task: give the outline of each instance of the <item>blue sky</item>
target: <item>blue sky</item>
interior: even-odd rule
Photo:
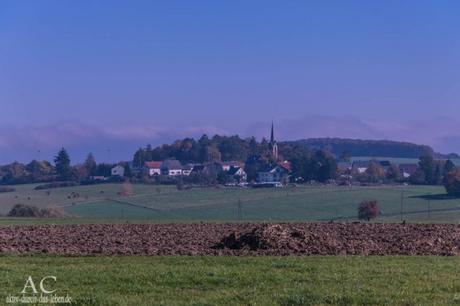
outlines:
[[[460,151],[460,122],[458,118],[460,91],[460,1],[167,1],[44,1],[1,1],[0,9],[0,162],[35,158],[39,149],[46,158],[63,145],[69,148],[77,160],[92,150],[99,159],[129,159],[134,148],[147,143],[157,144],[185,136],[196,136],[203,132],[263,136],[267,134],[271,118],[275,118],[279,139],[329,136],[403,140],[429,144],[442,152]]]

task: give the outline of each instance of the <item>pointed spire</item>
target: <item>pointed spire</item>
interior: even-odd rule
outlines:
[[[272,119],[271,131],[270,144],[274,145],[272,144],[275,142],[274,135],[274,126],[273,121]]]

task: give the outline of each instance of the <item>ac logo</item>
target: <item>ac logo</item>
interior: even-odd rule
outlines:
[[[57,289],[51,290],[49,286],[51,286],[50,283],[52,281],[56,282],[58,277],[54,276],[45,276],[40,280],[39,284],[39,288],[42,293],[46,294],[50,294],[54,293]],[[20,293],[22,294],[26,294],[28,290],[32,290],[33,293],[36,294],[38,293],[37,288],[33,280],[32,276],[29,276],[27,279],[23,289]]]
[[[31,304],[35,305],[40,304],[50,305],[59,304],[72,304],[72,298],[69,294],[63,295],[56,295],[55,292],[59,290],[56,288],[57,276],[50,275],[40,278],[40,279],[29,276],[25,279],[25,283],[23,288],[18,295],[9,295],[5,297],[6,304]],[[3,305],[1,302],[0,300],[0,304]]]

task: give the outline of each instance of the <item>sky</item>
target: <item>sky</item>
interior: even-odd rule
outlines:
[[[66,147],[74,161],[81,161],[88,152],[93,152],[98,161],[129,160],[136,148],[148,144],[157,145],[188,136],[198,137],[201,133],[268,137],[271,120],[275,121],[276,135],[279,140],[292,140],[310,137],[336,137],[401,140],[430,145],[442,153],[460,152],[460,18],[460,2],[452,0],[318,1],[130,1],[2,0],[0,4],[0,163],[51,157],[61,146]]]

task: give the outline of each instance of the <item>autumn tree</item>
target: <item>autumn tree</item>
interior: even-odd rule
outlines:
[[[375,200],[371,200],[367,201],[362,201],[359,206],[358,209],[358,217],[360,220],[364,220],[369,221],[372,219],[377,217],[380,213],[380,209],[377,201]]]
[[[371,160],[369,163],[368,167],[365,172],[368,181],[371,182],[376,183],[382,180],[385,176],[385,172],[378,162],[379,161]]]

